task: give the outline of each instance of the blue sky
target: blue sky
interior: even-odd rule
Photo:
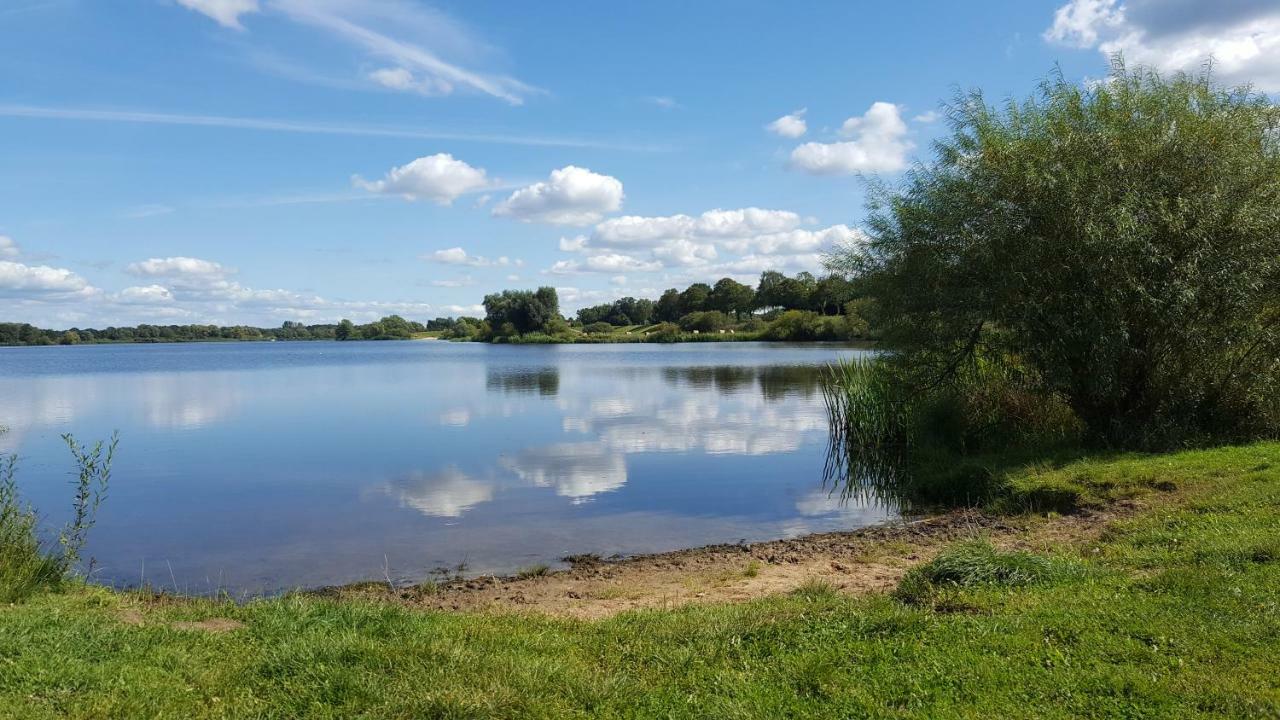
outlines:
[[[857,242],[867,174],[893,181],[947,129],[936,111],[959,89],[982,88],[992,100],[1024,96],[1056,65],[1081,82],[1104,75],[1109,52],[1168,71],[1197,68],[1212,54],[1220,79],[1280,90],[1280,10],[1272,0],[1017,0],[982,2],[823,3],[705,2],[586,3],[424,2],[397,0],[5,0],[0,12],[0,319],[55,327],[202,322],[278,325],[282,321],[366,320],[394,312],[416,319],[476,311],[483,294],[504,288],[554,285],[567,308],[729,276],[750,282],[764,269],[819,271],[822,253],[839,243]]]

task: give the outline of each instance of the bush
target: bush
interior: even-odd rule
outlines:
[[[606,322],[595,322],[583,327],[583,332],[590,334],[606,334],[611,333],[615,330],[614,326]]]
[[[769,340],[786,341],[841,340],[848,338],[846,320],[840,316],[823,316],[813,311],[789,310],[778,315],[764,332],[764,337]]]
[[[682,336],[680,327],[673,323],[667,322],[663,322],[655,326],[646,337],[651,342],[670,343],[679,342]]]
[[[0,457],[0,603],[12,603],[24,599],[40,589],[54,589],[76,570],[88,532],[94,525],[98,509],[107,489],[118,438],[114,436],[107,445],[99,442],[91,447],[80,446],[69,433],[63,437],[77,464],[78,473],[72,507],[72,519],[59,531],[57,547],[46,547],[39,539],[36,512],[22,504],[15,481],[17,456]]]
[[[731,322],[730,318],[724,313],[719,311],[699,311],[690,313],[680,318],[679,323],[680,328],[689,332],[697,331],[703,333],[716,332],[729,326]]]

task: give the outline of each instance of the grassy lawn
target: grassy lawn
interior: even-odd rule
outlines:
[[[1002,552],[972,540],[914,571],[893,596],[846,597],[818,584],[786,596],[747,603],[628,613],[595,623],[513,615],[427,612],[392,605],[297,596],[238,605],[210,601],[156,600],[92,587],[42,594],[0,610],[0,715],[7,717],[711,717],[1264,717],[1280,715],[1280,443],[1177,454],[1078,461],[1059,468],[1019,471],[1009,481],[1019,492],[1066,491],[1098,504],[1145,492],[1147,510],[1109,526],[1101,540],[1037,554]],[[244,625],[224,632],[177,624],[223,617]]]

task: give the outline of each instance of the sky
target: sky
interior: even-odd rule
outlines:
[[[751,0],[641,3],[372,0],[2,0],[0,12],[0,319],[58,328],[154,323],[281,324],[371,320],[394,312],[414,320],[480,312],[483,295],[506,288],[557,287],[565,311],[626,296],[655,297],[664,289],[729,276],[752,284],[762,270],[821,272],[823,252],[859,241],[869,178],[894,184],[946,134],[945,103],[961,91],[981,88],[992,102],[1025,97],[1056,68],[1081,83],[1104,77],[1113,52],[1166,72],[1199,70],[1211,56],[1218,79],[1280,93],[1280,2],[1268,0],[1026,0],[780,3]]]

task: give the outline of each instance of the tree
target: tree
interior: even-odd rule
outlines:
[[[843,307],[850,301],[854,299],[854,286],[849,280],[837,274],[829,274],[817,281],[811,300],[812,309],[826,315],[840,314]]]
[[[486,323],[500,335],[523,334],[539,331],[545,331],[550,321],[560,317],[559,312],[558,295],[553,287],[542,287],[535,291],[519,291],[509,290],[485,296],[483,302],[486,312]]]
[[[710,296],[711,287],[705,283],[694,283],[679,295],[678,305],[680,317],[695,312],[707,310],[707,303]]]
[[[754,309],[755,301],[755,291],[748,286],[726,277],[718,281],[711,291],[708,304],[711,308],[727,314],[732,314],[739,320],[745,314],[749,314]]]
[[[339,323],[335,331],[335,339],[341,341],[355,339],[359,339],[356,333],[354,324],[348,319],[343,318]]]
[[[674,287],[663,292],[655,306],[654,315],[654,319],[660,322],[674,322],[680,318],[680,292]]]
[[[777,271],[769,270],[762,273],[757,286],[755,306],[760,308],[783,307],[783,301],[782,287],[786,280],[785,274]]]
[[[1274,434],[1280,420],[1280,112],[1268,98],[1245,89],[1223,90],[1206,75],[1162,77],[1149,69],[1128,70],[1117,60],[1108,81],[1085,85],[1058,76],[1043,83],[1035,98],[994,108],[977,92],[961,97],[951,110],[953,135],[938,145],[936,162],[913,173],[898,192],[882,187],[874,193],[867,241],[861,249],[836,252],[830,267],[865,281],[890,346],[926,381],[939,384],[980,358],[1020,363],[1048,393],[1066,399],[1093,439],[1103,444],[1158,447],[1213,438],[1231,440]]]

